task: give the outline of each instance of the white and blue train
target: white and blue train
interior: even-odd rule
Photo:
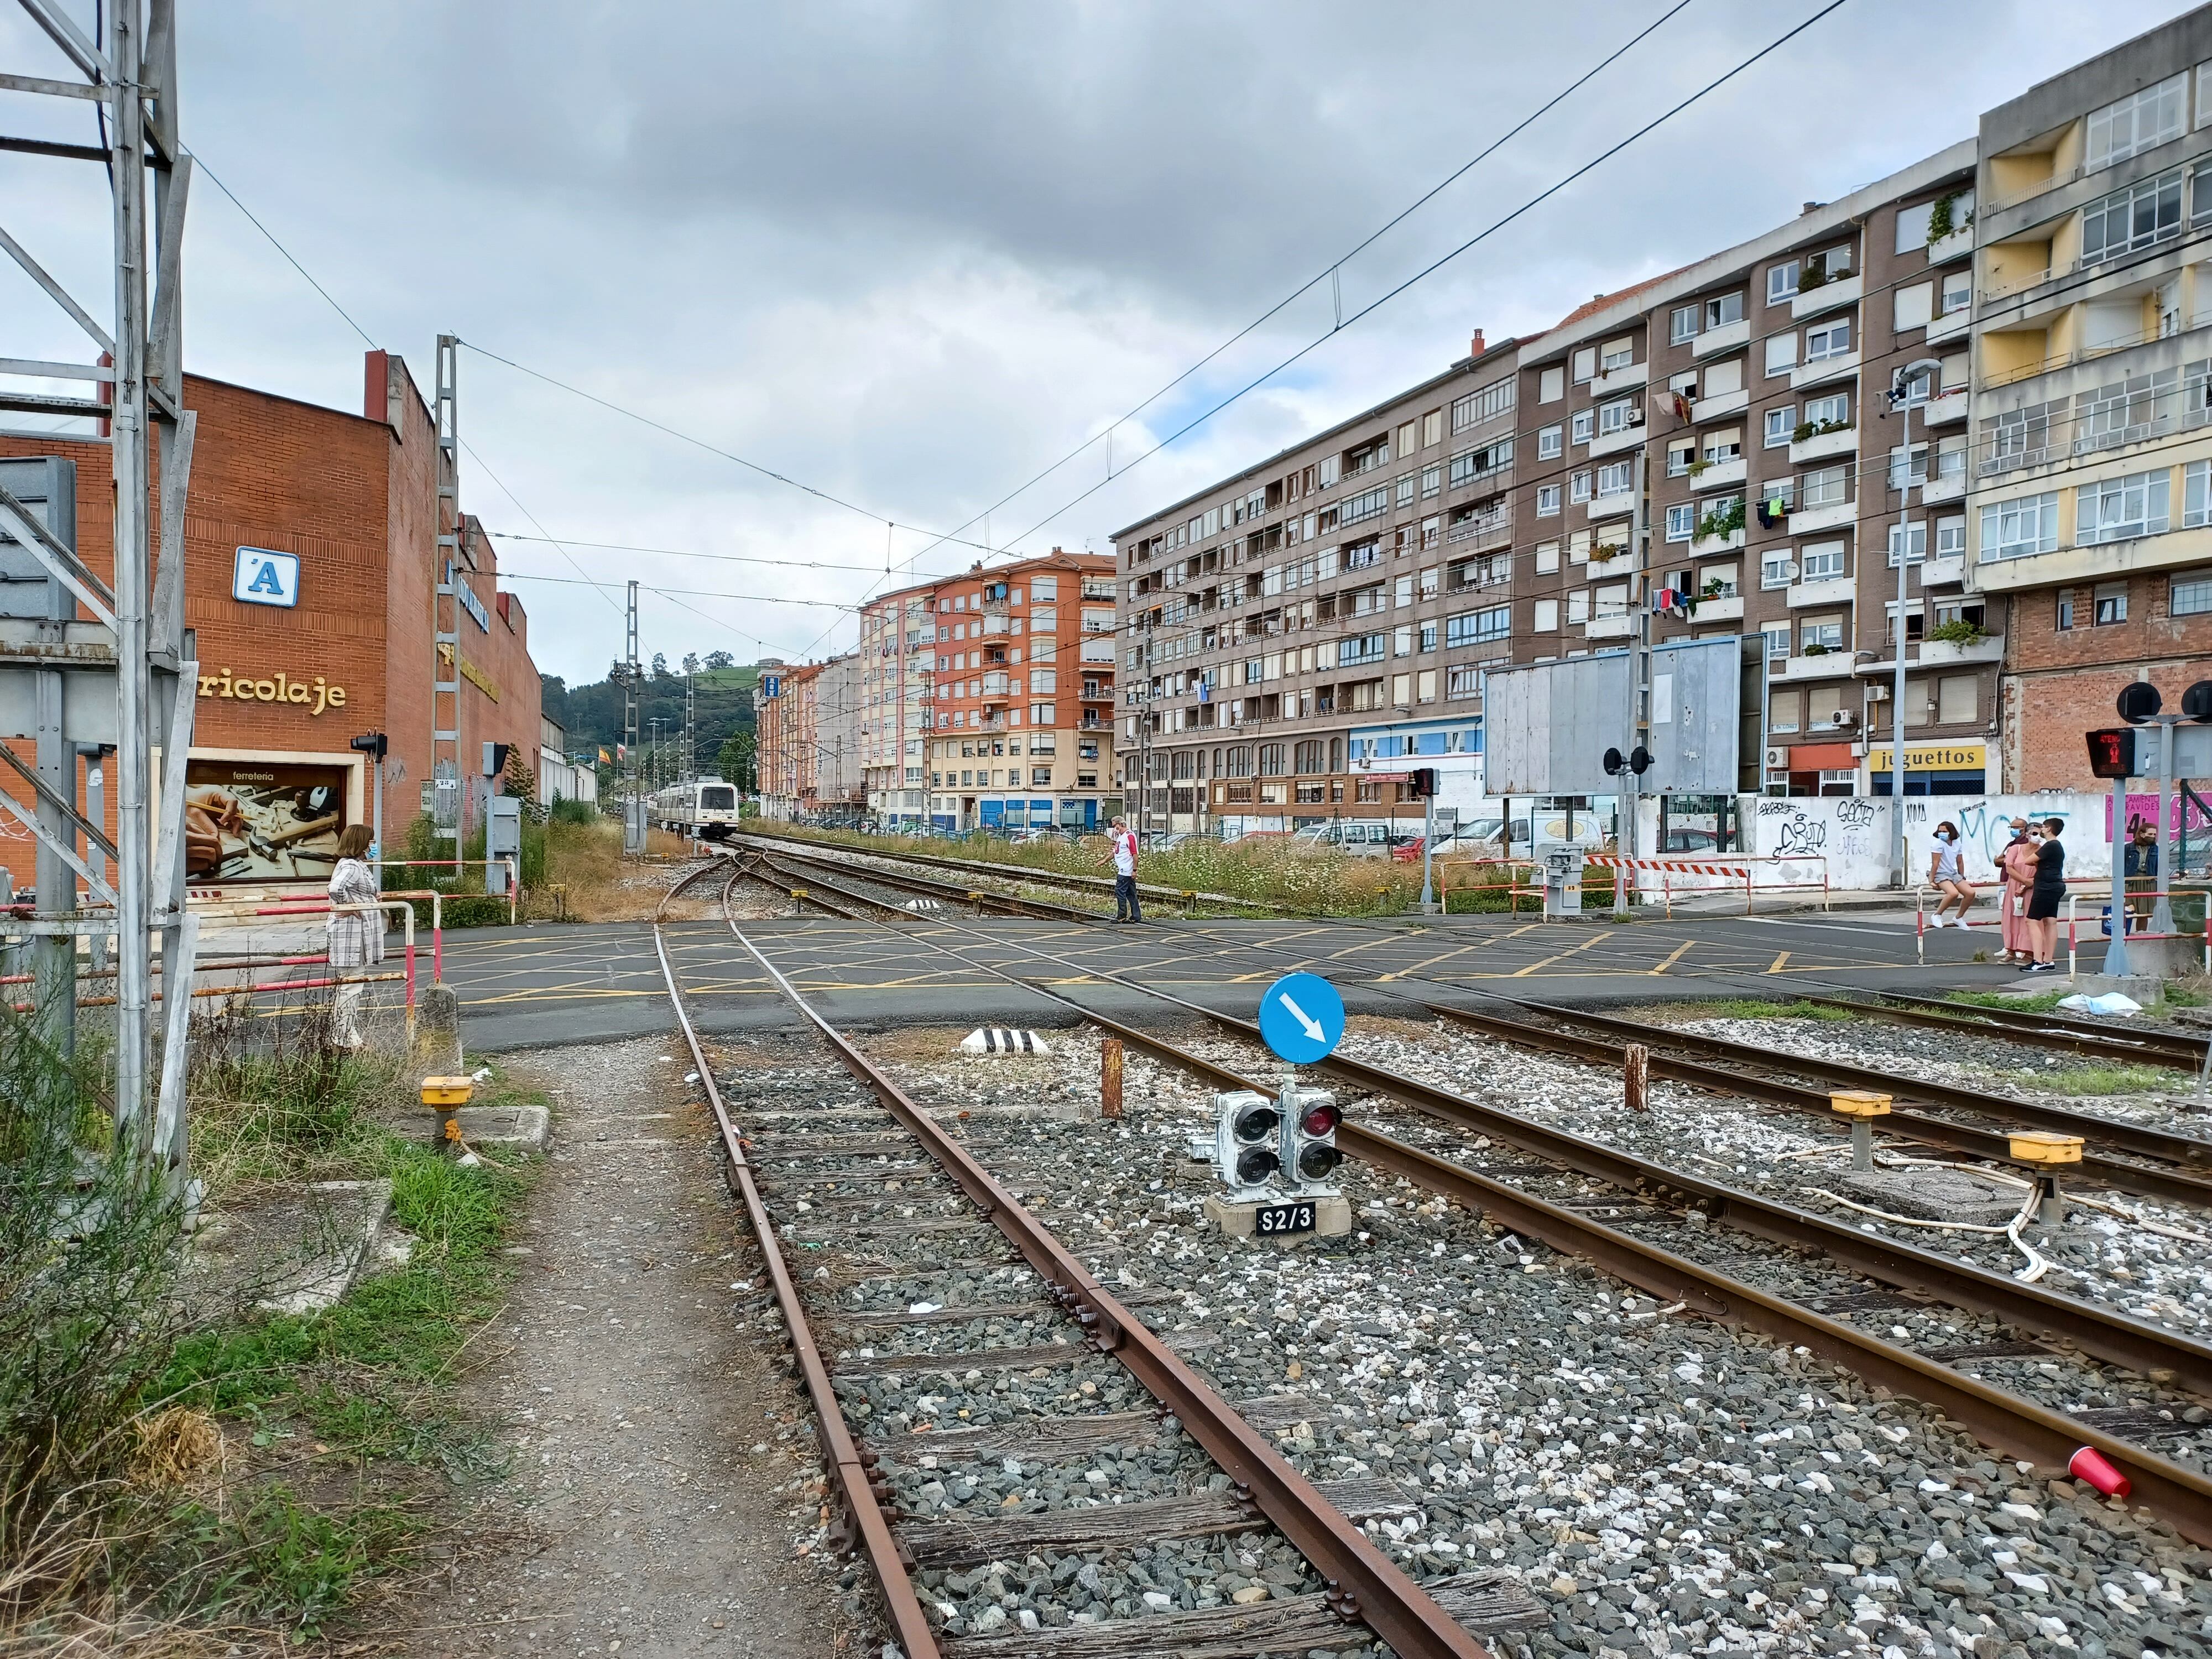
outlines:
[[[659,791],[653,798],[653,820],[659,828],[700,839],[717,841],[726,839],[735,830],[740,817],[738,793],[734,786],[718,779],[702,779],[674,785]]]

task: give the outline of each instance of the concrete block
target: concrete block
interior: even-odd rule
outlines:
[[[1255,1237],[1257,1211],[1265,1206],[1258,1202],[1233,1202],[1212,1193],[1204,1199],[1204,1212],[1228,1238]],[[1280,1243],[1308,1237],[1340,1237],[1351,1233],[1352,1218],[1349,1200],[1340,1194],[1322,1194],[1305,1200],[1316,1204],[1316,1228],[1312,1234],[1282,1235]],[[1285,1199],[1270,1202],[1294,1201]]]
[[[2072,989],[2093,997],[2118,991],[2148,1009],[2163,1001],[2163,981],[2155,972],[2133,972],[2124,975],[2080,974],[2070,983]],[[2131,965],[2142,965],[2136,961],[2136,944],[2130,943]],[[2043,989],[2053,988],[2046,982],[2029,981]]]
[[[1838,1192],[1857,1201],[1898,1214],[1933,1220],[2001,1225],[2012,1218],[2027,1198],[2027,1189],[1965,1170],[1948,1169],[1910,1169],[1869,1171],[1843,1170],[1828,1176],[1826,1183]]]
[[[205,1211],[193,1236],[188,1279],[199,1291],[246,1299],[263,1310],[295,1315],[319,1311],[337,1303],[367,1266],[380,1257],[380,1243],[392,1196],[389,1180],[322,1182],[277,1188],[216,1212]]]
[[[550,1112],[544,1106],[527,1103],[497,1106],[470,1106],[459,1109],[455,1114],[464,1139],[472,1146],[518,1147],[538,1153],[545,1151],[550,1142]]]

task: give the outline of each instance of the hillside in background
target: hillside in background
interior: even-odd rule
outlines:
[[[760,667],[730,664],[726,653],[715,653],[692,676],[696,729],[694,748],[701,772],[711,772],[724,742],[736,732],[752,731],[752,698]],[[613,678],[569,688],[560,676],[543,676],[544,714],[565,727],[570,755],[588,761],[602,745],[611,754],[623,738],[623,690]],[[656,656],[640,687],[640,744],[650,749],[653,720],[660,720],[662,739],[672,755],[683,731],[686,683],[684,671]]]

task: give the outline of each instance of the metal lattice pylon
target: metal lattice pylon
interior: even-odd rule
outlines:
[[[459,857],[466,818],[465,775],[462,762],[460,585],[464,580],[463,525],[458,496],[458,336],[441,335],[437,339],[434,417],[436,437],[436,578],[432,592],[433,660],[430,809],[435,836],[453,842],[452,856]]]
[[[55,0],[17,0],[65,62],[73,79],[11,77],[9,89],[75,107],[91,101],[106,112],[105,146],[15,140],[9,147],[104,171],[112,204],[112,324],[69,292],[4,224],[0,246],[82,331],[101,358],[96,364],[11,360],[0,371],[0,410],[108,422],[114,502],[112,582],[101,580],[59,534],[54,502],[40,509],[0,489],[0,533],[44,570],[53,600],[40,617],[0,618],[0,739],[33,741],[35,766],[0,746],[10,772],[37,804],[0,799],[38,840],[40,867],[36,915],[8,931],[68,944],[60,975],[73,995],[75,937],[112,935],[116,942],[114,1120],[118,1150],[156,1159],[171,1184],[182,1183],[188,1152],[182,1084],[197,921],[185,910],[185,774],[198,672],[194,643],[184,626],[183,523],[195,422],[183,405],[180,301],[182,232],[193,167],[179,138],[174,0],[110,0],[102,38],[88,38]],[[114,745],[114,837],[79,807],[74,752],[107,743]],[[169,995],[158,1090],[153,1081],[153,939],[160,934]],[[65,397],[11,384],[22,379],[91,384],[94,397]],[[164,759],[155,799],[153,750]],[[158,448],[161,494],[150,500]]]

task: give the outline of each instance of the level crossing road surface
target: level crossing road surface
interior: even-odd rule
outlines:
[[[1865,913],[1547,922],[1524,914],[1434,919],[1162,921],[1135,927],[1003,918],[962,919],[957,928],[921,918],[899,930],[829,918],[747,921],[744,926],[801,991],[840,1024],[1066,1024],[1066,1011],[981,970],[980,963],[1054,988],[1099,1012],[1139,1024],[1160,1018],[1162,1005],[1103,976],[1113,973],[1222,1012],[1253,1018],[1262,990],[1282,974],[1302,969],[1330,978],[1354,1013],[1407,1012],[1391,986],[1443,1003],[1480,1004],[1483,991],[1589,1006],[1695,997],[1789,994],[1793,981],[1930,993],[2017,984],[2013,969],[1971,960],[1989,934],[1929,933],[1925,968],[1917,965],[1910,913]],[[444,980],[460,997],[464,1038],[471,1049],[494,1050],[617,1040],[672,1030],[649,924],[639,922],[473,930],[446,938]],[[790,1025],[788,1006],[719,919],[669,924],[671,951],[705,1030],[727,1033]],[[1018,945],[1065,959],[1042,961]]]

